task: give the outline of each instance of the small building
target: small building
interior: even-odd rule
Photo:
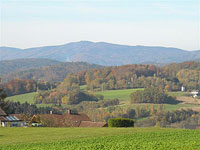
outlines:
[[[191,93],[193,96],[193,98],[200,98],[200,92],[198,91],[192,91]]]
[[[0,107],[0,127],[23,127],[25,125],[24,121],[18,118],[13,114],[14,115],[7,115]]]

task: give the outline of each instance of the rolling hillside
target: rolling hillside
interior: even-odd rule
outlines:
[[[2,72],[9,72],[9,71],[12,73],[6,74],[1,76],[3,82],[7,82],[15,78],[22,79],[29,79],[40,80],[57,82],[62,81],[66,76],[69,72],[76,73],[85,70],[97,68],[99,68],[103,66],[81,62],[63,62],[58,63],[55,61],[57,63],[47,66],[41,66],[43,67],[29,69],[18,71],[17,70],[18,67],[17,66],[16,69],[11,70],[13,69],[11,68],[15,68],[14,66],[16,66],[15,64],[11,65],[5,65],[8,67],[4,69],[2,69]],[[23,66],[26,67],[26,61],[27,61],[27,64],[29,64],[29,59],[26,59],[25,63],[21,63],[25,65]],[[36,63],[35,66],[37,65]],[[33,64],[32,66],[34,66]],[[14,71],[12,72],[10,71]]]
[[[24,70],[35,68],[44,67],[42,66],[47,66],[55,64],[58,64],[62,62],[60,62],[55,60],[43,59],[37,59],[34,58],[30,59],[22,59],[10,60],[6,60],[0,61],[0,76],[3,75],[4,75],[18,71],[18,72]]]
[[[150,63],[149,62],[156,64],[158,63],[163,64],[175,62],[181,62],[191,60],[195,60],[200,58],[200,54],[199,51],[187,51],[180,49],[168,47],[136,46],[131,46],[114,44],[102,42],[97,42],[97,43],[86,41],[77,42],[69,43],[64,45],[40,47],[25,49],[20,49],[5,47],[0,47],[0,60],[9,60],[21,58],[46,58],[61,61],[82,61],[95,64],[106,65],[115,65]]]

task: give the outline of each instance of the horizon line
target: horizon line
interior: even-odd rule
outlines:
[[[126,44],[116,43],[101,41],[93,41],[85,40],[81,40],[79,41],[71,42],[60,44],[50,45],[46,45],[36,46],[25,48],[20,48],[12,46],[4,46],[6,45],[0,46],[0,48],[6,47],[7,48],[14,48],[22,50],[24,50],[36,48],[47,47],[60,46],[67,45],[73,43],[87,42],[92,43],[104,43],[117,45],[126,46],[134,47],[138,46],[149,47],[156,47],[169,48],[173,48],[182,50],[191,52],[194,51],[199,51],[200,49],[190,50],[188,50],[184,49],[171,46],[167,46],[153,45],[138,45],[140,44],[134,45]]]

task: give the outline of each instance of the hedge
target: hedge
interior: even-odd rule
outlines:
[[[113,118],[109,119],[108,123],[108,127],[134,127],[134,120],[133,119],[121,118]]]

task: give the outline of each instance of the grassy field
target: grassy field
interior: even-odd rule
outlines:
[[[168,95],[171,96],[176,96],[177,97],[190,95],[190,92],[168,92]]]
[[[28,102],[30,104],[34,104],[34,97],[37,92],[32,92],[34,93],[30,93],[18,95],[7,97],[6,100],[10,100],[10,101],[23,103]],[[52,106],[52,104],[37,104],[38,107],[43,107]]]
[[[111,90],[100,92],[96,92],[96,94],[100,94],[103,95],[105,100],[109,99],[113,99],[118,98],[120,100],[130,100],[130,94],[138,90],[144,90],[144,88],[139,88],[137,89],[129,89],[115,90]],[[190,94],[189,92],[168,92],[168,95],[173,96],[179,97],[182,96],[186,96]],[[82,87],[84,90],[86,89]]]
[[[100,92],[96,92],[96,94],[100,94],[103,95],[105,100],[113,99],[118,98],[120,101],[120,105],[121,103],[122,107],[129,107],[134,108],[139,105],[142,106],[147,104],[130,104],[130,94],[138,90],[143,90],[143,88],[139,88],[141,89],[132,89],[116,90],[112,90]],[[36,93],[35,91],[34,93],[30,93],[19,95],[8,97],[7,96],[6,100],[16,101],[15,102],[19,101],[19,102],[23,103],[26,101],[29,103],[33,104],[34,102],[34,97]],[[164,104],[164,106],[165,110],[170,111],[182,108],[186,108],[199,107],[199,105],[191,104],[184,104],[180,103],[178,104],[173,105],[171,104]],[[190,93],[186,92],[169,92],[168,94],[172,96],[176,96],[176,97],[188,95]],[[38,107],[52,106],[52,104],[37,104]],[[82,90],[86,90],[86,86],[82,86],[81,88]],[[155,108],[156,107],[160,104],[154,104]],[[64,105],[63,105],[65,107],[69,107]],[[147,105],[151,105],[153,104],[149,104]]]
[[[103,95],[105,100],[113,99],[118,98],[120,100],[128,100],[130,99],[130,95],[131,93],[136,91],[139,90],[144,90],[141,88],[139,89],[133,89],[117,90],[112,90],[100,92],[96,92],[96,94],[100,94]],[[16,102],[18,101],[22,103],[23,103],[27,101],[28,103],[33,104],[34,102],[34,97],[36,93],[37,92],[32,92],[34,93],[30,93],[24,94],[8,97],[5,99],[8,100]],[[84,90],[85,90],[85,87],[82,86],[81,89]]]
[[[140,88],[136,89],[131,89],[115,90],[111,90],[100,92],[96,92],[96,94],[100,94],[103,95],[105,100],[114,99],[118,98],[119,100],[124,101],[129,101],[130,99],[130,94],[138,90],[143,90],[143,88]],[[34,93],[30,93],[24,94],[8,97],[5,99],[8,100],[16,102],[18,101],[22,103],[23,103],[27,101],[28,103],[33,104],[34,102],[34,97],[37,92],[32,92]],[[184,92],[169,92],[168,94],[172,96],[184,96],[190,93]],[[85,91],[86,90],[86,86],[81,86],[81,89]]]
[[[135,150],[133,149],[142,150],[149,150],[158,149],[167,150],[171,149],[182,150],[200,150],[200,130],[193,130],[173,129],[151,128],[0,128],[0,149],[3,150],[58,150],[56,149],[63,150],[99,150],[103,149],[107,150]]]
[[[32,92],[34,93],[30,93],[18,95],[7,97],[6,100],[10,100],[10,101],[23,103],[27,102],[31,104],[35,103],[34,102],[34,97],[37,92]]]
[[[120,100],[130,100],[130,94],[138,90],[143,90],[143,88],[139,88],[137,89],[131,89],[117,90],[112,90],[100,92],[96,92],[96,94],[100,94],[103,95],[105,100],[110,99],[114,99],[118,98]]]

